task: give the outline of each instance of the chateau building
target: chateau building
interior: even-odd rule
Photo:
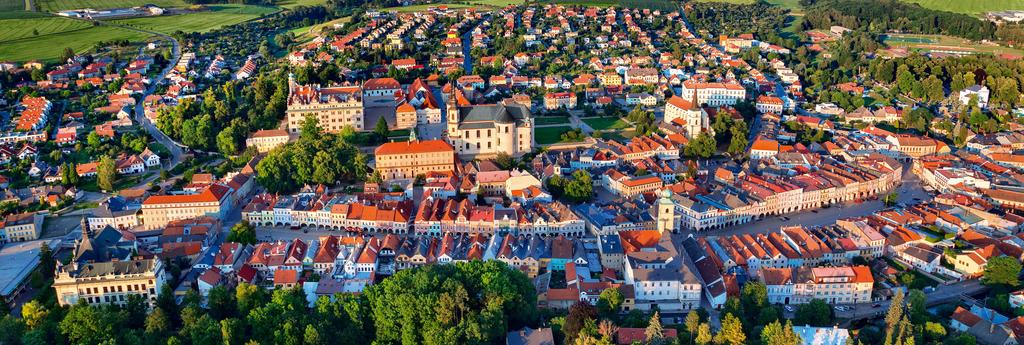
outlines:
[[[299,133],[306,115],[313,115],[319,120],[319,124],[325,132],[336,133],[347,125],[358,131],[364,130],[364,111],[361,88],[357,86],[322,87],[318,85],[296,85],[292,79],[289,79],[289,95],[286,113],[288,132],[293,133]]]

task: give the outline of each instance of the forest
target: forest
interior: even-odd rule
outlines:
[[[972,40],[995,39],[996,25],[968,15],[927,9],[914,4],[898,0],[825,0],[813,1],[803,0],[806,11],[803,30],[819,29],[828,30],[831,26],[836,25],[855,30],[860,29],[878,33],[895,32],[926,34],[942,34],[966,38]]]
[[[534,324],[537,320],[536,295],[533,286],[525,275],[498,261],[473,262],[448,265],[433,265],[401,271],[377,284],[369,286],[363,294],[337,294],[331,298],[321,297],[310,305],[302,288],[269,290],[244,283],[231,290],[222,286],[211,289],[205,303],[195,290],[190,290],[178,306],[169,285],[162,290],[155,307],[149,310],[142,298],[130,298],[126,305],[97,307],[81,304],[68,307],[58,307],[52,292],[47,300],[34,300],[25,305],[21,319],[7,315],[0,320],[0,344],[182,344],[205,345],[266,344],[471,344],[502,343],[507,330]]]

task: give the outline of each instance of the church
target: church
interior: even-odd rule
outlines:
[[[503,152],[515,157],[519,157],[533,150],[533,119],[528,107],[519,104],[504,102],[496,104],[473,105],[466,99],[461,90],[455,90],[447,101],[447,139],[461,159],[492,158]]]

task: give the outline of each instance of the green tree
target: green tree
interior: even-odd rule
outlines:
[[[618,288],[612,288],[602,291],[597,302],[597,307],[600,313],[604,315],[612,315],[617,314],[624,300],[624,297]]]
[[[712,332],[708,323],[705,322],[700,324],[694,341],[699,345],[706,345],[711,344],[713,340],[712,336]]]
[[[40,245],[39,260],[39,267],[44,277],[48,278],[52,278],[54,276],[56,267],[56,261],[53,255],[53,251],[45,241]]]
[[[379,141],[386,141],[390,134],[388,125],[383,116],[380,116],[375,126],[373,132]]]
[[[234,242],[253,245],[257,242],[257,238],[255,228],[247,221],[244,220],[231,227],[230,231],[226,239],[227,242]]]
[[[832,308],[823,300],[819,299],[814,299],[807,303],[803,304],[797,307],[795,314],[794,323],[802,325],[808,325],[822,327],[827,326],[832,324],[833,320]]]
[[[41,303],[35,300],[31,300],[23,305],[22,310],[22,318],[24,321],[26,326],[31,330],[41,326],[46,321],[49,316],[49,310]]]
[[[109,191],[113,191],[117,173],[114,161],[110,156],[102,156],[99,161],[97,167],[97,184],[102,190]]]
[[[649,345],[650,344],[661,344],[664,340],[664,330],[661,324],[660,315],[658,311],[655,311],[650,320],[648,326],[645,330],[645,337]]]
[[[694,338],[697,334],[700,326],[700,317],[695,310],[690,310],[687,314],[684,321],[684,325],[686,330],[689,335],[690,343],[694,342]]]
[[[715,154],[717,148],[717,144],[714,137],[705,132],[702,132],[687,145],[684,150],[687,155],[695,157],[708,158]]]
[[[172,327],[170,318],[162,308],[156,308],[149,314],[148,314],[145,320],[145,333],[153,337],[159,338],[170,332]]]
[[[91,132],[86,136],[86,141],[89,146],[90,147],[94,149],[98,148],[102,143],[102,141],[97,132]]]
[[[107,341],[112,337],[116,337],[115,329],[117,329],[119,323],[118,314],[111,309],[103,310],[85,304],[83,299],[81,302],[71,307],[61,322],[59,326],[61,333],[73,344],[99,344]]]
[[[744,333],[742,324],[739,318],[727,312],[722,320],[722,324],[721,328],[714,338],[715,344],[722,345],[741,345],[746,343],[746,334]]]
[[[762,331],[760,336],[762,344],[767,345],[798,345],[802,343],[802,338],[793,329],[792,322],[788,320],[784,326],[778,321],[774,321],[774,322],[767,324]]]
[[[573,179],[566,184],[564,191],[566,197],[573,202],[577,203],[584,202],[591,200],[593,196],[593,185],[590,173],[582,169],[574,171],[572,175]]]
[[[989,259],[983,272],[982,282],[987,285],[1007,285],[1011,287],[1015,287],[1019,285],[1018,275],[1020,274],[1022,267],[1021,263],[1017,259],[1005,256],[1001,256]]]
[[[924,324],[927,318],[926,303],[926,296],[924,292],[916,289],[909,290],[906,300],[907,300],[907,311],[910,321],[916,325]]]

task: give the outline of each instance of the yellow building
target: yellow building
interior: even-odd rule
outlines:
[[[142,217],[141,221],[145,229],[149,230],[163,228],[168,223],[175,220],[190,219],[203,216],[212,216],[220,219],[229,207],[230,188],[219,184],[213,184],[197,194],[175,195],[161,195],[148,197],[142,204]]]
[[[0,237],[0,241],[5,242],[16,242],[34,240],[39,238],[44,218],[42,215],[36,212],[25,213],[8,215],[4,220],[3,225],[2,237]]]
[[[287,117],[287,126],[290,133],[298,133],[301,129],[302,124],[307,115],[314,115],[319,121],[320,126],[325,132],[336,133],[346,126],[350,126],[359,131],[364,130],[364,111],[361,88],[357,86],[325,87],[314,85],[300,86],[289,80],[290,89],[286,113]]]
[[[246,147],[255,147],[259,153],[263,153],[268,152],[274,148],[286,144],[290,140],[290,136],[286,130],[278,129],[273,130],[260,130],[255,132],[251,137],[246,140]]]
[[[385,180],[398,179],[411,179],[420,174],[425,174],[431,172],[438,172],[455,171],[455,157],[454,148],[444,140],[429,140],[425,141],[395,142],[382,144],[375,149],[375,169]]]
[[[62,306],[73,305],[81,301],[94,305],[116,304],[123,305],[128,302],[129,296],[137,295],[152,306],[166,281],[166,277],[162,261],[156,258],[147,259],[131,256],[137,249],[134,241],[125,241],[120,233],[112,228],[106,227],[97,232],[86,230],[81,240],[76,242],[73,260],[69,265],[59,265],[52,286],[55,290],[58,302]],[[83,218],[82,229],[90,229]]]

